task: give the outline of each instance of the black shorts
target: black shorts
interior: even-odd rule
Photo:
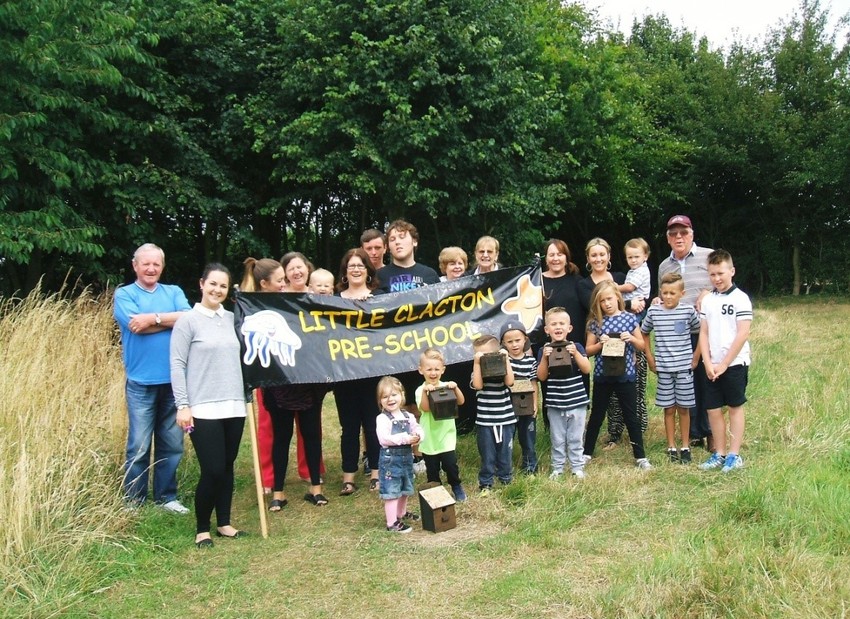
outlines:
[[[738,407],[743,405],[747,401],[745,393],[748,381],[748,365],[736,365],[728,368],[720,377],[713,381],[705,380],[704,405],[707,410],[718,409],[727,406]]]

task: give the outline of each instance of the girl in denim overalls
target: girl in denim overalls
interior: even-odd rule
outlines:
[[[407,510],[407,499],[414,494],[414,479],[412,446],[417,445],[423,437],[423,432],[413,415],[402,409],[405,401],[404,389],[398,378],[386,376],[379,381],[377,389],[377,398],[381,412],[376,419],[376,430],[381,449],[379,457],[379,494],[384,503],[387,527],[387,531],[402,533],[411,532],[411,527],[404,520],[417,520],[419,516]]]

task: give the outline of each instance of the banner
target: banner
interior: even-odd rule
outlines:
[[[522,322],[532,339],[542,337],[542,276],[539,262],[529,266],[497,270],[490,273],[465,277],[412,290],[376,296],[360,301],[347,300],[340,297],[302,293],[236,293],[234,297],[236,328],[241,344],[244,380],[249,388],[305,383],[330,383],[374,376],[391,375],[417,369],[421,352],[430,346],[440,349],[448,364],[472,360],[473,354],[472,341],[482,334],[498,335],[503,324],[509,320]]]

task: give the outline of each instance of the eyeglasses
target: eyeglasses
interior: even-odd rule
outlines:
[[[672,238],[677,237],[686,237],[691,233],[691,229],[685,229],[681,230],[667,230],[667,236]]]
[[[366,266],[361,264],[350,264],[345,268],[349,271],[353,271],[357,270],[357,271],[366,269]]]

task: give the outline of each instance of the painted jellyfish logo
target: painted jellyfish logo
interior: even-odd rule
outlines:
[[[283,317],[274,311],[263,310],[245,318],[240,330],[244,338],[246,349],[243,359],[244,365],[251,365],[258,357],[262,367],[268,368],[270,364],[272,355],[276,357],[282,365],[295,366],[295,351],[302,347],[302,343],[299,337],[292,331]]]

